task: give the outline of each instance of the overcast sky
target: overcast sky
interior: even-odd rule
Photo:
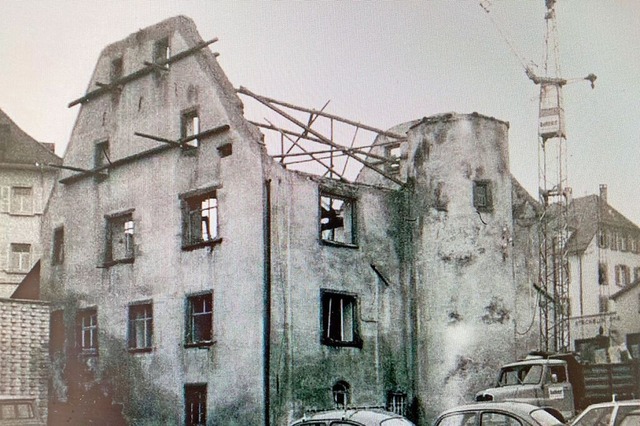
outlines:
[[[219,62],[234,86],[243,86],[259,94],[318,110],[329,100],[327,112],[383,129],[410,120],[444,112],[476,112],[509,122],[511,173],[537,198],[538,176],[537,123],[539,87],[531,83],[514,51],[541,68],[544,49],[544,0],[490,0],[488,16],[475,0],[359,2],[169,1],[32,1],[0,0],[0,108],[31,136],[41,141],[55,142],[59,156],[63,154],[79,107],[67,108],[67,104],[83,95],[102,47],[159,21],[180,14],[193,18],[203,39],[220,38],[210,49],[220,53]],[[597,193],[599,184],[608,184],[609,204],[640,225],[640,80],[640,3],[635,0],[559,0],[556,4],[563,78],[581,78],[592,72],[598,76],[594,91],[586,81],[568,85],[564,90],[568,140],[568,180],[575,196]],[[252,115],[251,99],[243,98],[250,119],[262,119]]]

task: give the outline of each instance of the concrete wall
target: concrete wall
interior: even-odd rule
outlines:
[[[49,364],[48,348],[49,342],[49,307],[48,303],[11,299],[0,299],[0,395],[20,396],[35,399],[40,415],[47,421],[47,409],[49,374],[48,368]]]
[[[52,170],[44,170],[36,166],[20,165],[1,165],[0,170],[0,191],[6,195],[8,204],[0,203],[0,297],[9,297],[31,268],[42,255],[42,248],[40,234],[41,220],[44,207],[49,196],[54,182],[55,174]],[[31,187],[33,197],[33,208],[31,214],[12,214],[9,207],[11,200],[11,187]],[[11,267],[11,244],[31,244],[30,264],[28,269],[20,271]]]

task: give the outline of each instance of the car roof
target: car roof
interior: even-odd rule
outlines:
[[[535,410],[542,409],[542,408],[531,404],[511,401],[504,402],[482,402],[463,405],[449,409],[441,413],[439,417],[453,413],[464,411],[492,410],[494,411],[499,410],[508,411],[515,414],[523,416],[527,415]]]
[[[567,362],[562,360],[556,359],[532,358],[530,359],[526,359],[512,363],[507,364],[503,365],[503,368],[507,367],[511,367],[525,365],[535,365],[539,364],[556,365],[563,365]]]
[[[631,400],[619,400],[593,404],[586,408],[591,408],[610,407],[616,405],[640,405],[640,399],[635,399]]]
[[[348,409],[324,411],[310,414],[306,414],[303,418],[296,421],[292,424],[297,424],[303,421],[316,420],[351,420],[363,423],[379,422],[390,419],[406,419],[400,415],[381,409],[372,408],[362,409]]]

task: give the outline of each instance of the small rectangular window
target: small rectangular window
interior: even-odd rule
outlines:
[[[218,202],[216,190],[195,196],[187,197],[182,200],[183,218],[183,248],[189,248],[200,245],[205,245],[210,244],[218,239]]]
[[[99,168],[108,165],[110,160],[110,148],[108,139],[95,144],[94,153],[94,168],[98,169]]]
[[[80,350],[84,352],[93,352],[97,351],[98,345],[98,334],[97,309],[88,309],[77,312],[77,324],[78,334],[77,345]]]
[[[31,265],[31,245],[27,244],[11,243],[11,270],[18,272],[29,272]]]
[[[634,282],[639,280],[640,278],[640,267],[635,267],[634,270]]]
[[[481,212],[491,212],[493,209],[493,204],[491,187],[491,183],[488,181],[474,181],[473,192],[473,204],[476,209]]]
[[[598,281],[599,285],[608,285],[607,272],[607,266],[606,264],[601,262],[598,266]]]
[[[406,416],[407,400],[407,396],[406,392],[392,391],[387,393],[387,410],[402,416]]]
[[[361,347],[361,341],[358,335],[357,308],[357,301],[356,296],[342,293],[321,290],[322,344],[333,346],[354,346]]]
[[[164,65],[171,56],[171,52],[168,37],[166,37],[156,41],[154,45],[153,60],[154,63]],[[166,66],[168,69],[168,63]]]
[[[153,343],[153,308],[151,303],[147,303],[145,304],[135,304],[129,306],[129,319],[128,342],[129,349],[134,350],[151,350]]]
[[[354,245],[357,243],[356,238],[355,215],[355,200],[349,198],[326,193],[321,193],[320,198],[320,236],[322,241],[347,245]]]
[[[205,426],[207,423],[207,384],[186,384],[184,389],[185,409],[185,426]]]
[[[598,233],[598,246],[602,248],[606,248],[607,246],[607,234],[605,230],[600,230]]]
[[[600,295],[599,298],[599,313],[607,313],[609,310],[609,300],[608,296],[604,295]]]
[[[114,59],[111,61],[110,76],[111,82],[115,82],[123,76],[123,59],[122,57],[118,57]]]
[[[199,146],[199,142],[198,138],[193,136],[200,134],[200,122],[197,110],[193,110],[188,112],[183,113],[181,123],[181,138],[183,142],[183,148],[188,149],[196,148]]]
[[[631,276],[630,273],[630,268],[626,265],[615,265],[615,281],[617,286],[621,287],[625,287],[629,285]]]
[[[22,215],[29,215],[33,214],[33,206],[34,202],[33,197],[33,192],[31,187],[12,187],[11,189],[10,210],[11,214]]]
[[[199,346],[212,344],[213,334],[212,326],[213,316],[212,293],[207,293],[203,294],[195,295],[187,297],[186,328],[186,346]]]
[[[107,234],[105,262],[120,262],[133,261],[134,257],[134,224],[132,214],[125,214],[107,218]]]
[[[58,265],[64,262],[64,227],[59,227],[54,230],[53,238],[52,263],[54,265]]]
[[[400,170],[401,147],[399,143],[395,144],[385,145],[385,157],[387,158],[387,162],[385,164],[385,170],[389,173],[394,174],[398,174]]]

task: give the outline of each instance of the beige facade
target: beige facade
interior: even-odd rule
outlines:
[[[9,297],[40,257],[42,253],[40,230],[43,210],[50,194],[57,171],[45,164],[60,164],[62,160],[53,153],[51,144],[41,144],[22,131],[11,119],[0,110],[0,297]]]
[[[569,241],[569,256],[571,323],[571,336],[573,341],[592,338],[602,334],[609,336],[610,331],[620,328],[623,320],[620,312],[611,297],[629,286],[640,277],[640,228],[628,220],[607,203],[606,187],[602,185],[600,196],[593,195],[576,199],[568,210],[572,213],[570,225],[574,231]]]
[[[475,114],[446,114],[400,125],[399,167],[389,171],[402,186],[365,168],[354,184],[286,169],[267,155],[262,136],[244,117],[240,99],[188,18],[176,17],[140,31],[103,49],[81,105],[63,165],[84,171],[63,171],[44,216],[44,252],[65,254],[42,258],[43,296],[52,303],[56,321],[52,401],[57,413],[68,413],[80,404],[80,394],[98,389],[123,408],[109,413],[134,423],[191,424],[206,420],[207,424],[283,424],[304,411],[341,405],[387,405],[426,425],[438,411],[468,399],[492,378],[498,366],[529,350],[538,337],[527,327],[532,317],[529,283],[535,275],[534,204],[509,174],[506,122]],[[382,137],[372,151],[381,156],[393,156]]]

